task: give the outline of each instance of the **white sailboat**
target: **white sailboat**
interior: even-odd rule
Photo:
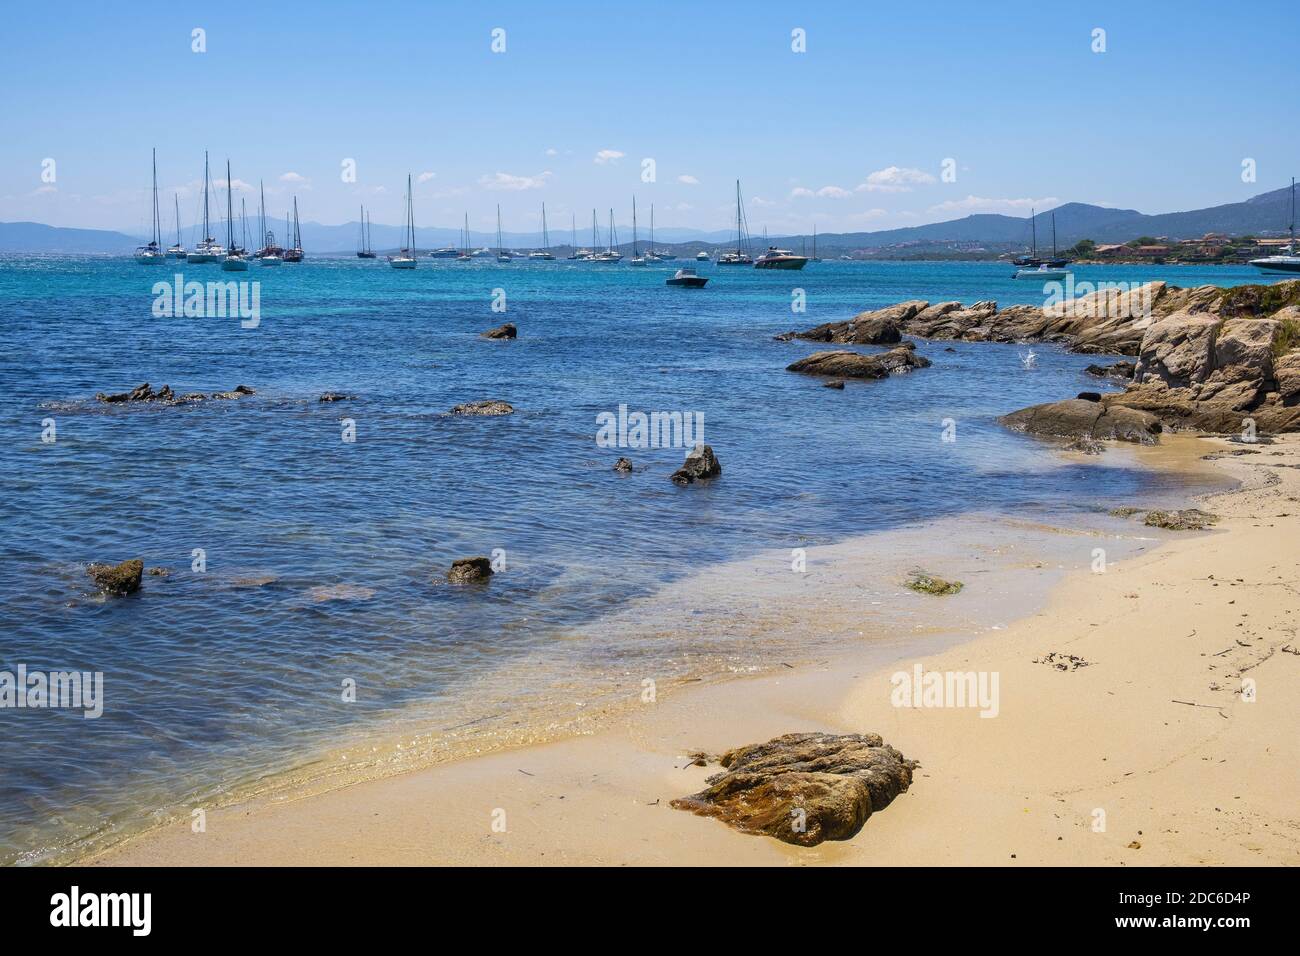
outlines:
[[[503,245],[500,208],[498,203],[497,208],[497,234],[496,259],[498,263],[507,263],[511,262],[513,257],[504,250]]]
[[[221,261],[226,256],[226,249],[211,235],[210,222],[210,178],[208,154],[205,150],[204,194],[203,211],[203,238],[197,243],[194,251],[188,254],[187,259],[188,263],[208,263]]]
[[[615,264],[621,261],[623,257],[617,250],[617,241],[613,210],[611,208],[606,250],[592,257],[592,261]]]
[[[221,263],[222,271],[247,271],[248,263],[243,249],[238,247],[235,241],[233,225],[233,201],[232,182],[229,159],[227,165],[227,188],[228,198],[227,221],[228,226],[227,247],[227,253]]]
[[[183,260],[187,258],[187,254],[185,249],[181,242],[181,238],[179,224],[179,214],[178,195],[174,193],[175,220],[175,224],[177,236],[177,242],[173,245],[169,247],[166,254],[168,258],[180,259]]]
[[[135,251],[135,259],[137,263],[149,265],[165,264],[167,257],[161,246],[159,208],[157,187],[156,164],[156,147],[153,152],[153,173],[152,200],[153,232],[151,241],[146,245],[139,246]]]
[[[641,256],[638,247],[637,224],[636,203],[634,195],[632,204],[633,216],[633,233],[632,258],[629,262],[629,266],[642,267],[647,266],[647,259]]]
[[[737,179],[736,188],[736,215],[737,233],[736,250],[718,256],[717,265],[752,265],[754,261],[748,250],[748,235],[742,202],[740,184]]]
[[[542,260],[547,261],[556,259],[554,255],[550,250],[549,235],[546,216],[545,205],[543,202],[542,207],[542,235],[543,245],[542,249],[530,252],[528,256],[529,260]]]
[[[461,262],[472,262],[473,258],[473,254],[471,249],[470,232],[468,221],[468,215],[466,211],[464,219],[463,240],[460,253],[455,260]]]
[[[389,256],[388,261],[391,267],[398,269],[415,269],[418,263],[415,240],[413,213],[413,204],[411,176],[408,172],[408,187],[406,201],[406,227],[403,240],[405,244],[396,256]]]

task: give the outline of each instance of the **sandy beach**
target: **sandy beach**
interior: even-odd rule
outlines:
[[[458,761],[293,799],[253,801],[207,811],[204,833],[184,821],[154,830],[87,861],[107,865],[369,864],[668,865],[1062,865],[1289,864],[1300,860],[1300,688],[1295,671],[1300,665],[1300,442],[1290,436],[1259,446],[1179,437],[1182,466],[1214,453],[1213,466],[1242,485],[1207,497],[1199,506],[1221,517],[1212,532],[1153,532],[1151,542],[1098,570],[1084,558],[1058,579],[1028,615],[960,641],[936,639],[945,649],[917,658],[927,640],[725,682],[675,688],[582,736]],[[670,800],[699,790],[718,766],[692,766],[688,753],[716,753],[793,731],[875,732],[919,764],[911,789],[870,819],[854,839],[803,848],[733,831],[721,823],[669,808]],[[978,708],[893,706],[891,674],[923,670],[996,673],[1000,690],[996,716],[981,717]],[[846,626],[832,607],[788,606],[782,626]],[[1011,599],[1031,571],[1011,565],[982,600]],[[928,597],[957,619],[981,599],[979,586],[952,597]]]

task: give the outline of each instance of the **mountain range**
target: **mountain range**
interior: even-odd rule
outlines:
[[[1056,245],[1062,250],[1087,237],[1099,243],[1118,243],[1144,236],[1174,239],[1197,238],[1208,232],[1242,235],[1283,235],[1290,220],[1291,189],[1284,188],[1263,193],[1244,201],[1195,210],[1153,215],[1083,203],[1068,203],[1033,217],[1040,248],[1050,247],[1054,225]],[[945,244],[996,251],[1027,248],[1031,241],[1031,219],[997,214],[976,214],[949,221],[871,232],[818,234],[818,254],[838,254],[889,249],[905,255],[909,249],[941,247]],[[141,240],[121,232],[57,227],[30,222],[0,223],[0,254],[128,254]],[[355,250],[360,230],[357,221],[334,226],[305,221],[301,226],[304,249],[310,254],[346,254]],[[669,228],[656,231],[656,245],[685,253],[734,245],[733,233]],[[430,227],[416,230],[417,245],[423,250],[460,244],[459,229]],[[378,251],[395,249],[401,241],[402,227],[372,223],[372,246]],[[542,245],[541,233],[504,233],[503,240],[507,248],[533,248]],[[549,235],[554,249],[568,249],[570,230],[554,228]],[[807,246],[810,236],[772,236],[772,240],[788,246]],[[495,246],[495,235],[472,231],[472,246]],[[620,248],[630,247],[631,228],[619,225]],[[198,232],[193,227],[181,229],[183,243],[191,246]],[[578,245],[587,245],[592,236],[578,229]],[[225,230],[214,226],[219,239]],[[171,244],[165,229],[164,244]],[[641,233],[643,245],[649,235]]]

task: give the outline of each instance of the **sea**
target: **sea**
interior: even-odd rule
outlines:
[[[642,268],[563,261],[423,260],[414,271],[391,270],[383,259],[324,258],[231,274],[200,264],[139,265],[127,257],[0,257],[0,396],[6,436],[0,571],[0,674],[82,672],[102,680],[98,715],[79,707],[0,707],[0,864],[73,861],[142,830],[239,797],[335,783],[564,731],[563,711],[640,689],[639,673],[715,678],[797,658],[800,648],[748,640],[705,614],[699,627],[667,628],[628,609],[695,601],[687,583],[706,569],[983,511],[1030,521],[1070,521],[1149,494],[1155,478],[1148,469],[1070,459],[997,423],[997,416],[1028,405],[1116,387],[1083,372],[1106,357],[1073,354],[1051,345],[918,342],[932,368],[834,390],[785,366],[824,346],[773,337],[907,299],[1042,303],[1050,293],[994,262],[815,262],[797,273],[697,264],[709,285],[691,290],[664,284],[682,260]],[[600,423],[620,415],[696,423],[723,466],[720,478],[683,487],[668,480],[688,452],[665,426],[656,447],[600,439]],[[1261,281],[1249,267],[1076,266],[1074,281],[1229,285]],[[175,315],[176,288],[229,280],[243,284],[245,313]],[[140,593],[114,599],[95,593],[86,565],[139,557],[148,569]],[[254,394],[172,406],[95,401],[146,382],[177,394],[251,388]],[[486,556],[497,571],[486,585],[456,587],[445,581],[452,560]],[[449,415],[454,405],[488,399],[510,402],[514,414],[492,418]],[[480,333],[510,321],[518,339],[487,340]]]

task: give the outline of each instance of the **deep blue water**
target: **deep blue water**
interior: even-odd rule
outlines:
[[[559,637],[703,566],[808,539],[825,541],[978,508],[1049,517],[1139,494],[1148,476],[1126,468],[1042,467],[1047,450],[996,425],[996,415],[1099,385],[1080,370],[1097,359],[1038,345],[1036,370],[1022,367],[1023,346],[921,343],[932,369],[835,391],[783,368],[819,345],[775,342],[771,336],[909,298],[1042,302],[1042,292],[997,263],[818,263],[799,274],[702,267],[712,282],[701,292],[664,287],[672,267],[424,262],[413,272],[391,271],[383,261],[327,260],[230,276],[211,266],[181,266],[186,278],[261,281],[261,326],[244,330],[235,318],[153,318],[151,284],[176,272],[112,259],[0,259],[0,391],[7,442],[0,594],[0,669],[103,671],[107,701],[101,720],[63,711],[0,711],[0,860],[39,859],[72,841],[176,809],[289,765],[303,749],[406,708],[471,695],[477,677],[524,657],[544,659]],[[667,480],[684,451],[596,448],[596,415],[618,409],[700,412],[725,474],[711,485],[679,488]],[[90,592],[85,563],[134,557],[174,570],[133,598],[99,601]],[[92,396],[148,382],[183,392],[255,387],[251,398],[179,408],[101,406]],[[1076,279],[1166,279],[1181,285],[1259,281],[1248,268],[1079,267]],[[465,592],[438,582],[453,558],[505,549],[508,570],[485,589]],[[455,403],[502,398],[517,408],[511,417],[467,419],[444,415]],[[654,651],[594,641],[580,652],[615,667],[624,654]],[[520,327],[517,342],[485,342],[477,334],[508,319]],[[331,584],[369,589],[344,600],[317,600]],[[364,689],[355,704],[340,704],[341,677]],[[807,290],[807,313],[791,314],[791,288]],[[641,469],[625,478],[610,469],[621,453]],[[356,395],[351,403],[318,404],[327,389]],[[957,421],[958,442],[940,443],[943,418]],[[356,443],[341,441],[341,418],[356,420]],[[44,418],[56,419],[57,442],[40,441]],[[505,289],[507,313],[490,310],[496,288]],[[206,552],[206,572],[190,570],[194,548]]]

